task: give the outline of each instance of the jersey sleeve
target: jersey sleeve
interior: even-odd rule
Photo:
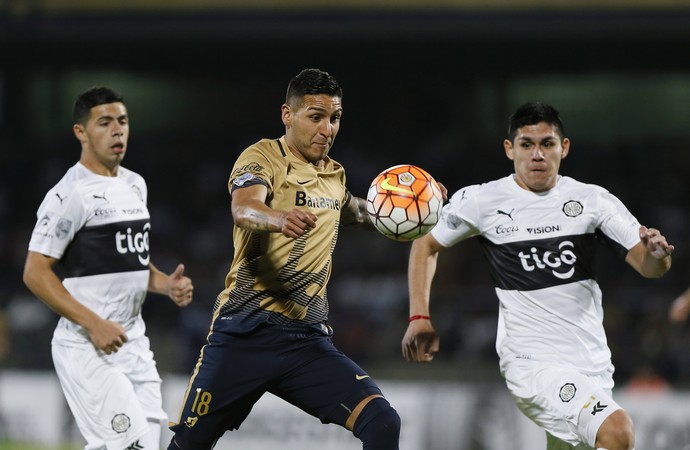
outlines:
[[[75,234],[84,225],[86,214],[82,199],[77,189],[61,191],[58,186],[47,193],[37,212],[37,221],[32,233],[28,250],[36,252],[58,259],[62,257],[66,249],[73,239]]]
[[[431,232],[434,238],[444,247],[449,247],[469,238],[479,234],[478,224],[480,219],[479,215],[479,211],[476,205],[476,199],[479,189],[479,185],[472,185],[459,190],[450,198],[449,203],[444,206],[442,212],[441,217],[437,225],[433,228]]]
[[[607,191],[602,189],[599,193],[599,203],[602,214],[600,217],[600,222],[597,228],[608,239],[622,246],[625,250],[629,250],[633,247],[640,241],[639,234],[640,223],[620,200],[612,194]]]
[[[273,189],[273,181],[272,166],[268,158],[255,145],[243,151],[236,161],[229,180],[229,191],[231,192],[238,188],[245,187],[257,184],[264,184],[271,193]]]

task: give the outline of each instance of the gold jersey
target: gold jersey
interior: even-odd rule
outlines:
[[[268,188],[267,203],[272,209],[289,211],[296,207],[308,210],[317,216],[316,226],[295,240],[278,232],[253,232],[233,226],[234,256],[230,270],[226,277],[225,288],[218,296],[214,310],[214,322],[220,320],[234,330],[249,330],[261,323],[288,324],[313,324],[326,322],[328,314],[326,286],[330,277],[333,251],[337,240],[341,210],[351,197],[345,187],[345,170],[339,163],[327,157],[322,168],[300,160],[290,152],[284,137],[277,139],[264,139],[249,147],[238,157],[229,180],[229,191],[259,183]]]

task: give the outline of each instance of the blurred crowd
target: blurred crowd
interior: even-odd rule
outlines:
[[[433,365],[412,365],[402,360],[400,342],[407,324],[407,257],[411,244],[395,242],[371,231],[345,230],[340,234],[328,296],[337,346],[378,377],[397,379],[500,379],[494,347],[498,303],[478,244],[472,240],[441,254],[449,261],[439,265],[431,312],[441,337],[441,351]],[[690,386],[690,354],[685,350],[690,339],[690,327],[668,323],[669,303],[690,284],[690,243],[686,231],[690,213],[687,203],[690,187],[681,168],[690,166],[690,156],[679,142],[622,142],[614,146],[593,147],[574,140],[571,154],[562,167],[562,174],[602,185],[618,196],[645,225],[658,227],[677,248],[672,269],[664,279],[646,281],[602,246],[599,279],[603,290],[606,327],[619,386],[651,379],[681,387]],[[195,300],[189,308],[179,310],[167,298],[150,295],[143,309],[160,372],[185,373],[191,369],[207,333],[213,302],[222,289],[232,254],[232,229],[227,180],[234,158],[247,145],[263,136],[258,135],[246,141],[205,142],[199,137],[170,140],[137,135],[134,130],[124,165],[142,174],[148,181],[152,229],[151,236],[152,260],[161,270],[170,271],[181,261],[195,284]],[[6,369],[52,370],[49,341],[58,316],[30,294],[21,281],[24,259],[37,208],[45,193],[78,158],[77,143],[66,139],[38,158],[19,148],[9,148],[13,159],[3,155],[0,173],[0,257],[5,263],[0,275],[0,363]],[[346,121],[331,156],[345,165],[352,194],[364,197],[370,181],[384,168],[401,162],[422,165],[452,192],[464,186],[506,175],[513,167],[502,154],[501,139],[472,145],[453,139],[438,140],[433,147],[411,134],[392,135],[384,151],[373,151],[371,138]]]

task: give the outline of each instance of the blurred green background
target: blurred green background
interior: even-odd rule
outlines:
[[[130,147],[124,165],[142,174],[149,181],[153,261],[167,272],[183,261],[196,287],[194,305],[180,312],[167,300],[152,295],[143,310],[161,373],[188,373],[207,332],[211,309],[232,257],[231,222],[226,182],[235,157],[248,145],[264,137],[279,137],[284,131],[279,115],[288,79],[305,67],[317,67],[331,72],[344,86],[344,117],[332,157],[346,166],[350,191],[363,197],[373,177],[388,166],[409,162],[423,167],[452,190],[507,175],[513,168],[501,150],[509,113],[526,100],[542,100],[559,108],[573,146],[561,173],[609,188],[646,225],[660,228],[677,248],[673,270],[661,280],[644,280],[602,248],[600,280],[604,291],[605,321],[620,386],[649,368],[677,387],[690,385],[689,328],[669,325],[666,312],[673,298],[690,285],[688,243],[690,73],[690,1],[536,1],[420,1],[169,1],[3,0],[0,4],[0,260],[4,261],[0,277],[0,362],[4,368],[51,371],[50,339],[57,317],[27,291],[20,278],[36,210],[45,193],[79,157],[79,147],[71,132],[71,106],[76,95],[92,85],[106,84],[124,94],[131,117]],[[373,374],[387,379],[500,380],[494,348],[497,301],[477,243],[466,242],[443,254],[433,293],[432,314],[442,337],[442,351],[433,365],[404,364],[399,345],[407,323],[406,257],[410,247],[371,233],[347,230],[340,235],[329,292],[336,344]]]

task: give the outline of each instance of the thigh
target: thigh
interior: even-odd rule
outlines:
[[[109,362],[118,366],[129,379],[141,406],[148,420],[163,423],[167,421],[167,415],[163,409],[161,389],[162,382],[156,366],[153,353],[151,352],[148,338],[142,337],[126,343],[118,352],[107,357]]]
[[[612,380],[609,374],[594,376],[585,375],[572,368],[550,365],[537,362],[508,364],[505,374],[507,385],[520,410],[552,436],[575,447],[583,445],[593,445],[596,430],[604,419],[619,407],[611,397]]]
[[[176,423],[169,428],[175,432],[175,440],[184,443],[185,448],[207,448],[227,431],[237,429],[246,418],[253,406],[267,389],[268,385],[279,371],[277,367],[280,360],[275,351],[275,346],[256,331],[246,334],[236,335],[214,331],[209,335],[208,342],[201,350],[200,356],[191,376],[184,394],[181,411]]]
[[[117,367],[104,361],[92,346],[75,348],[53,345],[52,349],[53,359],[58,377],[65,396],[80,431],[87,442],[87,448],[125,448],[138,440],[148,432],[148,423],[132,384],[125,374]]]
[[[334,423],[344,426],[350,414],[361,400],[373,394],[382,395],[379,387],[365,371],[334,346],[329,337],[321,335],[313,335],[303,343],[292,358],[293,367],[282,376],[279,383],[273,388],[271,392],[319,419],[324,423]]]

